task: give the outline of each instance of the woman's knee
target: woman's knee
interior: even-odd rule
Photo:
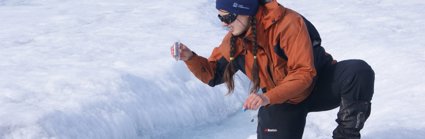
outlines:
[[[362,75],[364,74],[366,76],[373,76],[374,78],[374,74],[375,74],[372,68],[368,63],[363,60],[355,59],[357,60],[348,60],[347,63],[348,64],[350,68],[347,70],[350,70],[351,73],[357,75]]]
[[[359,100],[370,101],[372,98],[374,91],[374,86],[375,74],[373,70],[369,64],[362,60],[347,60],[349,61],[345,61],[345,75],[342,76],[342,80],[344,81],[344,87],[343,96],[344,94],[347,96],[351,96],[350,98],[346,98],[346,99],[353,100]]]

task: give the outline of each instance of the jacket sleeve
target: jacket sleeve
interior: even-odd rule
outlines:
[[[207,59],[201,56],[194,54],[189,60],[185,61],[185,63],[191,72],[200,80],[206,84],[207,84],[213,87],[220,84],[224,82],[223,79],[223,74],[228,62],[224,57],[219,51],[219,48],[214,48],[214,49],[209,59]]]
[[[270,90],[265,94],[270,100],[270,104],[277,104],[286,102],[290,99],[294,98],[302,94],[307,92],[311,85],[313,81],[314,76],[316,75],[316,71],[314,67],[314,61],[312,48],[311,43],[307,29],[302,18],[295,18],[287,29],[280,34],[280,42],[281,46],[288,58],[287,64],[288,74],[282,81],[278,82],[276,87]]]

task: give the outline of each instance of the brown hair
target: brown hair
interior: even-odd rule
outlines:
[[[253,33],[253,38],[252,45],[254,46],[253,51],[254,58],[252,72],[251,70],[252,78],[252,86],[250,90],[250,93],[257,93],[259,91],[260,87],[259,70],[257,55],[258,47],[259,47],[257,41],[257,34],[256,25],[256,21],[255,17],[252,17],[251,20],[251,26]]]
[[[250,23],[253,34],[253,38],[252,45],[254,46],[253,51],[254,58],[252,72],[251,70],[252,76],[252,86],[250,90],[250,93],[257,93],[260,88],[259,70],[257,56],[258,47],[257,38],[256,21],[255,17],[250,17],[251,22]],[[231,94],[234,90],[234,79],[233,77],[236,71],[233,63],[234,57],[236,50],[236,42],[237,36],[232,36],[230,40],[230,46],[231,44],[230,51],[230,60],[224,72],[223,79],[228,89],[228,93],[226,94]]]

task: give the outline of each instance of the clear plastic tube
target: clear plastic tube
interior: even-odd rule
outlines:
[[[174,58],[176,61],[180,60],[180,47],[181,43],[178,41],[176,42],[175,42],[171,51],[172,51],[172,54]]]

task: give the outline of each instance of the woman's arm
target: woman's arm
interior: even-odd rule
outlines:
[[[193,54],[189,59],[185,61],[185,62],[187,66],[194,75],[200,80],[206,84],[207,84],[213,87],[214,86],[223,83],[223,75],[226,65],[227,67],[228,61],[220,53],[218,48],[215,48],[212,53],[209,59],[207,59],[194,53]]]

